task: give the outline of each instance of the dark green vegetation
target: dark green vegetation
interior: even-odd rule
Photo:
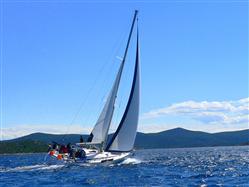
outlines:
[[[160,148],[172,148],[195,147],[223,146],[247,145],[249,141],[249,129],[245,130],[229,132],[213,133],[209,133],[197,131],[191,131],[181,128],[177,128],[157,133],[137,133],[137,136],[135,144],[135,148],[139,149]],[[58,135],[47,134],[41,133],[35,133],[29,135],[11,140],[0,142],[0,153],[17,153],[40,152],[46,152],[47,148],[47,145],[53,141],[66,144],[69,142],[74,143],[79,142],[80,135],[76,134]],[[84,140],[86,140],[88,136],[87,135],[83,135]]]
[[[9,153],[30,153],[45,152],[48,148],[47,144],[43,142],[30,140],[22,140],[20,141],[6,141],[0,142],[0,154]]]

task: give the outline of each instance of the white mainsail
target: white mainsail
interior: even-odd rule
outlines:
[[[134,74],[132,85],[132,87],[127,105],[124,114],[118,127],[111,140],[108,144],[106,148],[106,151],[117,151],[122,152],[131,151],[133,148],[136,136],[137,130],[139,112],[140,92],[140,78],[139,57],[139,43],[138,32],[137,35],[137,43],[136,60]]]
[[[132,24],[128,39],[127,45],[125,51],[124,56],[117,75],[114,84],[106,102],[106,103],[93,129],[88,140],[89,142],[96,143],[104,143],[105,145],[107,138],[109,129],[113,115],[115,102],[117,95],[119,85],[123,69],[128,50],[131,37],[137,14],[137,11],[135,11],[135,13]]]

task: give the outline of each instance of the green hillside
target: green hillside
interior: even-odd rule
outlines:
[[[209,133],[197,131],[192,131],[180,128],[176,128],[170,130],[164,131],[157,133],[146,133],[148,134],[138,132],[135,143],[135,148],[138,149],[168,148],[200,147],[221,146],[226,146],[247,145],[249,141],[249,129],[245,130],[229,132],[213,133]],[[0,142],[0,154],[7,153],[15,153],[46,152],[47,148],[47,145],[53,141],[63,144],[72,143],[78,143],[81,135],[75,134],[58,135],[50,134],[39,133],[35,133],[29,135],[14,139]],[[88,135],[83,135],[84,140],[87,140]]]
[[[15,142],[10,141],[6,141],[0,142],[0,154],[9,153],[33,153],[42,152],[46,152],[48,148],[48,145],[44,142],[37,141],[31,140],[23,140],[19,141],[15,141]]]

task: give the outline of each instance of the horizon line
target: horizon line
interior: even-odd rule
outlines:
[[[179,129],[185,130],[186,131],[197,132],[201,132],[209,134],[227,133],[232,132],[236,132],[249,130],[249,127],[245,128],[246,129],[231,130],[225,131],[213,132],[209,132],[198,130],[192,130],[180,127],[175,127],[177,128],[173,128],[165,130],[164,130],[157,132],[145,132],[137,131],[137,133],[148,134],[158,134],[163,132],[168,131]],[[14,138],[8,139],[4,139],[0,141],[1,142],[6,141],[13,140],[24,137],[34,134],[39,134],[56,135],[87,135],[89,134],[73,133],[61,133],[55,134],[57,133],[51,133],[41,132],[37,131],[39,132],[35,132],[25,135],[19,136]],[[111,134],[107,134],[110,135],[114,133],[109,133]]]

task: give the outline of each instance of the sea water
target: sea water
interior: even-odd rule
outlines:
[[[4,155],[0,155],[0,186],[55,186],[145,186],[249,186],[249,146],[242,146],[240,147],[223,147],[201,148],[156,149],[135,151],[134,155],[117,164],[93,165],[82,164],[84,165],[58,163],[54,164],[48,164],[44,159],[47,154],[26,154]]]

